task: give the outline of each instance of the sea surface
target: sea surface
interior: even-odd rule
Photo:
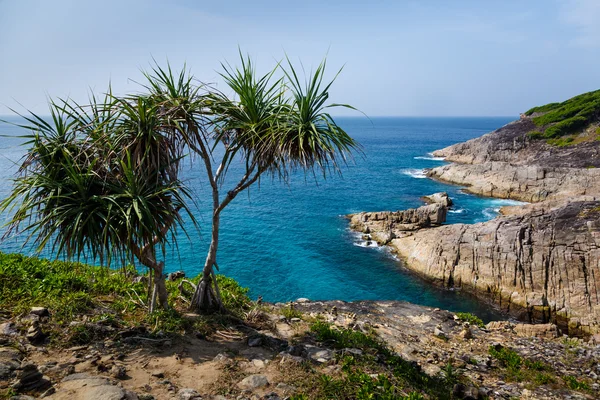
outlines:
[[[447,223],[475,223],[488,220],[496,216],[500,207],[514,201],[484,198],[464,193],[459,186],[448,185],[425,178],[422,169],[442,165],[444,161],[431,156],[432,151],[485,134],[511,121],[515,117],[471,118],[340,118],[337,122],[362,145],[362,152],[342,170],[342,176],[333,175],[325,179],[311,174],[295,173],[288,183],[265,178],[248,192],[240,194],[222,213],[219,258],[220,273],[233,277],[249,289],[252,297],[262,296],[265,301],[282,302],[304,297],[314,300],[403,300],[419,304],[453,310],[473,312],[486,320],[497,318],[499,313],[467,294],[435,287],[412,274],[384,248],[367,246],[360,236],[350,231],[344,215],[364,211],[399,210],[423,205],[420,196],[442,191],[448,192],[455,204],[448,216]],[[193,188],[198,203],[197,214],[200,224],[199,232],[192,228],[188,231],[189,237],[179,234],[178,253],[173,246],[167,255],[166,271],[184,270],[189,277],[201,271],[210,238],[210,195],[200,160],[192,160],[184,173],[188,184]],[[14,137],[27,132],[10,125],[0,123],[0,179],[0,197],[4,198],[10,190],[11,180],[18,168],[17,163],[24,152],[21,139]],[[30,249],[22,248],[23,236],[0,241],[0,251],[30,253]],[[242,170],[235,163],[228,174],[233,177]],[[235,180],[231,179],[224,186],[233,186]]]

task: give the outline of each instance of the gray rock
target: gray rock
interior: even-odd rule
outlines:
[[[311,301],[307,298],[299,298],[295,301],[298,303],[307,303]]]
[[[257,347],[261,346],[263,341],[261,337],[259,336],[255,337],[252,337],[248,339],[248,346],[253,347]]]
[[[448,339],[447,335],[440,329],[437,327],[435,327],[433,332],[434,336],[435,336],[442,339]]]
[[[29,363],[22,366],[16,373],[16,379],[11,386],[14,389],[23,392],[38,391],[43,391],[47,389],[51,386],[51,382],[39,371],[36,365]]]
[[[30,311],[30,313],[36,315],[40,317],[44,317],[49,316],[49,310],[45,307],[32,307]]]
[[[238,387],[242,389],[247,389],[251,390],[263,387],[269,385],[269,381],[265,375],[250,375],[238,383]]]
[[[125,367],[120,365],[113,365],[113,366],[110,371],[110,373],[112,377],[117,379],[122,380],[127,378],[127,371]]]
[[[54,394],[48,397],[48,399],[55,400],[82,399],[107,400],[137,400],[138,396],[134,393],[114,385],[105,377],[91,375],[83,373],[68,375],[62,382],[58,391]]]
[[[423,199],[427,202],[431,204],[440,204],[446,207],[450,207],[453,204],[451,200],[446,192],[438,192],[440,193],[435,193],[431,195],[425,196],[423,196]]]
[[[227,353],[218,353],[213,359],[213,361],[221,361],[219,362],[231,360],[231,356]]]
[[[6,322],[1,324],[0,325],[0,335],[9,336],[18,336],[19,332],[14,322]]]
[[[202,398],[198,392],[196,390],[188,388],[183,388],[185,389],[180,389],[177,394],[177,396],[178,400],[199,400]]]
[[[176,281],[176,280],[184,278],[186,276],[184,271],[175,271],[177,272],[170,273],[168,274],[167,279],[167,280],[172,281]]]
[[[276,385],[276,389],[284,393],[285,394],[292,394],[297,391],[297,388],[294,386],[284,383],[281,382]]]
[[[30,343],[34,344],[39,344],[45,341],[46,337],[45,333],[44,333],[41,328],[38,324],[34,324],[29,327],[29,328],[26,334],[26,338],[28,339]]]

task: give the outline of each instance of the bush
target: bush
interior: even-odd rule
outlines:
[[[468,322],[472,325],[474,325],[482,328],[486,326],[485,325],[484,323],[480,318],[473,314],[469,313],[461,312],[455,313],[459,320],[463,321]]]
[[[550,127],[545,130],[544,137],[549,138],[554,138],[562,136],[573,133],[586,127],[590,123],[589,119],[582,116],[575,116],[575,117],[568,119],[562,121]]]
[[[592,92],[586,93],[572,98],[561,103],[551,103],[543,106],[531,108],[524,114],[531,115],[534,113],[543,113],[533,118],[533,122],[539,127],[546,128],[539,131],[530,132],[528,136],[533,139],[548,138],[556,138],[580,131],[596,120],[597,120],[600,113],[600,90]]]

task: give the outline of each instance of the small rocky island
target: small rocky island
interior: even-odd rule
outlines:
[[[554,323],[565,334],[585,337],[600,332],[600,114],[599,91],[584,94],[563,102],[534,108],[521,115],[520,119],[486,135],[436,151],[432,154],[452,163],[426,171],[427,176],[433,179],[465,186],[466,191],[480,195],[532,202],[528,205],[504,207],[499,217],[485,223],[443,225],[448,204],[439,193],[430,197],[435,203],[411,211],[358,213],[350,216],[352,228],[369,235],[380,244],[389,245],[401,258],[409,269],[448,288],[458,288],[490,301],[520,319],[532,323]]]

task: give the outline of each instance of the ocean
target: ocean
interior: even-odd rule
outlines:
[[[358,235],[350,231],[344,215],[364,211],[399,210],[423,205],[420,196],[447,191],[455,204],[448,216],[447,223],[473,223],[486,221],[496,216],[500,206],[516,202],[475,196],[463,192],[460,187],[441,183],[425,178],[422,169],[442,165],[444,161],[431,156],[432,151],[485,134],[511,121],[515,117],[455,118],[358,118],[338,117],[337,122],[362,145],[363,154],[357,154],[353,162],[342,169],[342,176],[333,175],[326,179],[310,174],[294,173],[288,183],[264,178],[246,193],[242,193],[223,211],[218,262],[221,273],[236,279],[242,285],[248,287],[253,298],[260,296],[268,302],[284,302],[303,297],[313,300],[399,300],[457,311],[473,312],[486,320],[498,318],[499,314],[487,305],[464,293],[438,288],[414,275],[384,248],[367,246]],[[189,277],[201,272],[210,236],[210,195],[200,160],[195,159],[185,170],[185,179],[195,192],[200,230],[189,229],[188,236],[179,234],[178,252],[173,246],[169,251],[165,264],[167,271],[184,270]],[[5,124],[0,126],[0,158],[0,197],[4,198],[10,189],[10,179],[17,172],[17,163],[24,151],[16,135],[24,133],[21,129]],[[21,246],[23,237],[8,238],[0,243],[0,251],[30,253]],[[229,172],[231,178],[242,170],[235,163]],[[226,187],[235,184],[232,179],[224,183]]]

